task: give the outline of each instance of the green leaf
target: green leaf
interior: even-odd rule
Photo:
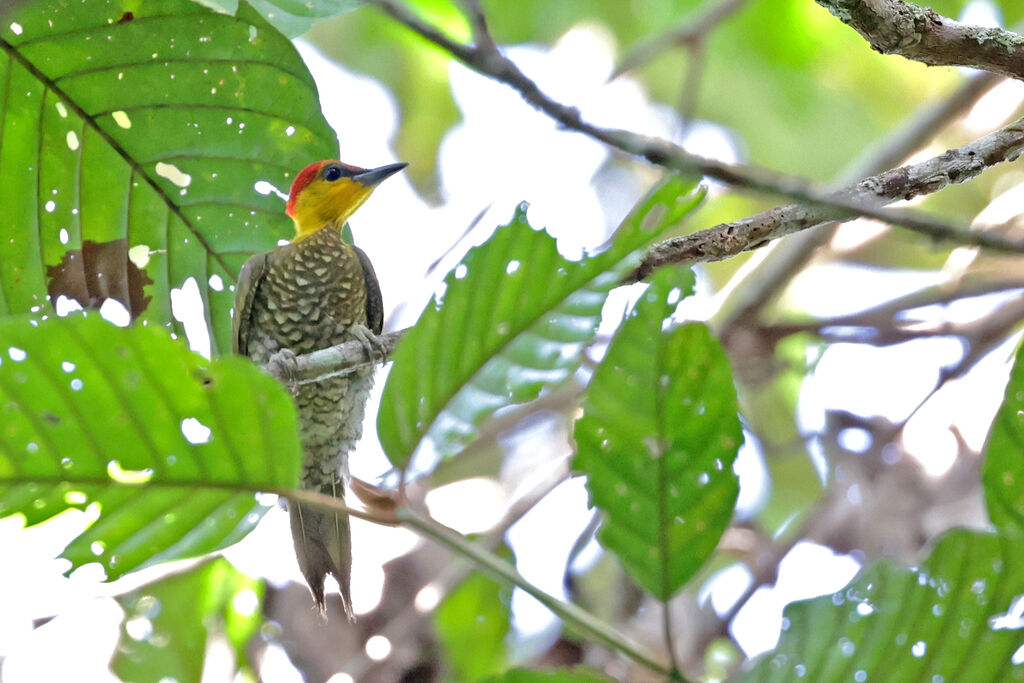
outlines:
[[[522,206],[510,224],[499,228],[485,244],[470,250],[457,268],[445,278],[445,294],[429,304],[393,354],[394,365],[387,379],[378,420],[381,442],[392,463],[403,468],[426,435],[442,457],[454,454],[471,439],[478,425],[493,412],[508,405],[528,401],[570,376],[578,368],[582,349],[592,338],[608,293],[637,261],[640,252],[665,230],[681,221],[699,202],[704,193],[682,178],[671,178],[645,198],[621,226],[611,246],[602,253],[574,262],[560,256],[552,237],[529,226]]]
[[[168,336],[167,330],[152,326],[115,327],[94,314],[37,321],[21,315],[0,318],[0,339],[4,340],[0,365],[0,517],[20,513],[33,525],[69,508],[98,509],[98,520],[68,546],[63,555],[75,566],[102,561],[110,579],[155,562],[200,555],[235,542],[253,528],[266,508],[257,505],[252,492],[298,485],[301,456],[294,408],[288,392],[245,359],[230,357],[208,362]]]
[[[586,392],[583,417],[577,422],[574,434],[579,449],[573,467],[587,474],[591,501],[606,513],[598,539],[618,556],[633,579],[661,600],[668,601],[710,556],[731,518],[738,493],[738,481],[732,467],[743,439],[730,367],[723,351],[704,324],[691,324],[664,329],[680,298],[692,292],[693,272],[664,269],[658,273],[612,341]]]
[[[572,669],[561,669],[550,671],[536,671],[525,669],[512,669],[502,674],[481,679],[480,683],[606,683],[611,680],[599,672],[581,667],[576,667]]]
[[[904,569],[884,560],[862,571],[846,588],[832,595],[792,604],[784,611],[784,632],[776,650],[765,655],[752,670],[731,680],[763,683],[805,680],[820,683],[863,680],[889,683],[947,681],[1007,681],[1024,679],[1024,670],[1020,663],[1021,633],[1020,602],[1024,593],[1024,539],[1017,532],[993,534],[954,530],[943,537],[920,568]]]
[[[236,661],[235,669],[248,668],[245,647],[258,630],[262,622],[260,605],[264,587],[262,583],[237,571],[225,559],[218,559],[185,573],[174,575],[117,598],[125,612],[120,641],[110,667],[122,680],[142,683],[173,679],[179,681],[197,681],[201,680],[207,642],[212,635],[225,635],[234,652]]]
[[[242,1],[236,17],[218,13],[187,0],[114,0],[76,4],[72,12],[62,0],[34,0],[0,8],[0,166],[0,223],[6,236],[0,243],[0,314],[48,307],[63,295],[95,306],[108,296],[119,300],[141,320],[183,328],[171,315],[170,292],[195,278],[215,351],[230,348],[231,283],[249,253],[267,250],[293,230],[277,195],[256,191],[259,180],[286,191],[295,172],[314,160],[336,156],[337,140],[321,114],[315,83],[292,44]]]
[[[994,420],[985,450],[985,458],[982,470],[982,476],[989,515],[992,522],[999,527],[1013,526],[1024,531],[1024,359],[1024,346],[1018,352],[1005,393],[1003,402]]]
[[[435,612],[434,623],[448,664],[456,680],[465,681],[475,681],[484,676],[502,672],[508,664],[505,641],[509,631],[511,593],[489,577],[479,573],[473,573],[454,590],[448,594]]]

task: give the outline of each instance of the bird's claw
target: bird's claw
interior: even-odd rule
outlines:
[[[361,344],[367,355],[373,362],[385,359],[385,347],[380,338],[364,325],[360,324],[356,324],[349,328],[350,334]]]
[[[289,385],[294,384],[298,369],[297,356],[291,349],[284,348],[279,350],[271,356],[266,365],[268,371],[285,384]]]

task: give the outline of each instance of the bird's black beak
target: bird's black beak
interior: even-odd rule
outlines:
[[[371,187],[376,185],[409,165],[407,162],[400,162],[372,169],[364,170],[352,176],[352,179],[367,187]]]

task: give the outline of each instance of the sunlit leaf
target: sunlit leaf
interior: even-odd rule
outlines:
[[[434,615],[435,627],[448,664],[456,680],[475,681],[484,676],[500,672],[506,667],[508,658],[505,641],[509,632],[510,606],[511,595],[507,589],[483,574],[475,573],[465,579],[457,588],[446,595]]]
[[[863,571],[844,589],[832,595],[793,604],[784,611],[784,632],[776,650],[766,654],[751,671],[730,680],[763,683],[803,680],[819,683],[846,681],[1001,681],[1024,680],[1024,657],[1020,656],[1024,583],[1024,539],[1015,532],[996,535],[956,530],[944,536],[920,568],[904,569],[884,560]]]
[[[218,559],[185,573],[171,576],[117,598],[125,612],[120,641],[110,667],[122,680],[140,683],[165,681],[169,679],[180,681],[200,681],[202,674],[207,645],[212,635],[223,635],[232,648],[235,656],[235,669],[249,668],[244,648],[262,624],[260,605],[264,584],[237,571],[225,559]]]
[[[71,507],[98,510],[98,520],[71,543],[63,554],[76,566],[90,562],[102,562],[110,579],[153,562],[200,555],[238,540],[253,528],[266,508],[257,504],[252,493],[275,486],[290,487],[297,485],[300,457],[294,407],[286,391],[245,359],[230,357],[208,362],[155,326],[118,328],[93,315],[38,321],[20,315],[0,318],[0,459],[0,515],[22,514],[31,525]]]
[[[674,177],[650,194],[624,222],[609,249],[579,261],[570,261],[559,255],[553,238],[529,225],[521,207],[509,225],[500,227],[486,243],[469,251],[459,266],[445,278],[445,293],[428,306],[393,354],[394,365],[385,388],[378,421],[381,442],[392,462],[404,467],[422,439],[429,434],[433,446],[442,456],[452,454],[470,440],[480,422],[499,408],[536,398],[540,392],[565,380],[578,367],[582,349],[595,332],[606,295],[637,262],[640,252],[661,233],[684,218],[703,196],[689,182]]]
[[[737,401],[728,360],[717,341],[702,323],[663,328],[681,298],[692,292],[693,276],[689,270],[664,269],[658,272],[630,315],[617,332],[588,387],[583,404],[584,416],[577,421],[574,434],[578,450],[573,467],[587,474],[592,503],[606,514],[598,538],[619,558],[633,579],[660,599],[667,601],[697,570],[711,554],[731,518],[738,493],[738,482],[732,466],[743,438],[737,412]]]
[[[0,6],[0,79],[6,84],[0,97],[0,221],[5,237],[0,243],[0,312],[19,312],[52,306],[60,295],[94,305],[111,296],[130,308],[123,291],[149,298],[144,309],[132,308],[142,320],[181,327],[171,312],[171,290],[183,289],[209,330],[214,351],[230,348],[231,283],[248,253],[266,250],[292,231],[275,188],[286,192],[293,174],[313,160],[336,156],[337,141],[320,112],[318,95],[310,75],[292,44],[243,2],[234,16],[219,13],[187,0],[85,2],[70,8],[62,0],[32,0]],[[107,261],[78,258],[77,271],[64,269],[64,283],[55,287],[49,270],[88,245],[120,245],[105,251]],[[143,272],[146,280],[123,281],[131,263]]]
[[[986,447],[982,474],[988,511],[992,522],[998,526],[1014,526],[1024,531],[1024,346],[1018,352],[1005,392],[1003,401],[993,423]]]

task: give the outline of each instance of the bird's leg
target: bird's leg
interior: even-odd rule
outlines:
[[[349,333],[361,344],[371,361],[373,362],[386,360],[385,353],[385,346],[381,341],[378,335],[374,334],[369,328],[361,324],[355,324],[348,328]]]
[[[290,349],[284,348],[279,350],[271,356],[266,365],[267,370],[280,381],[288,386],[294,385],[298,367],[296,354]]]

